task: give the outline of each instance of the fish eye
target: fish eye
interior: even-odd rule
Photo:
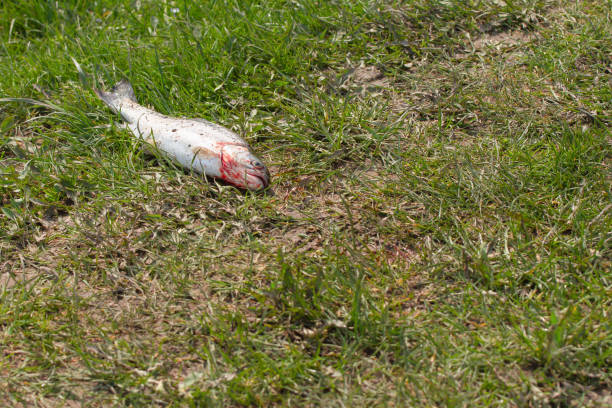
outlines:
[[[251,160],[251,164],[255,167],[258,168],[263,167],[263,165],[260,161],[256,160]]]

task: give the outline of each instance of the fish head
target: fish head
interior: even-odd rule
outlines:
[[[227,144],[222,147],[221,152],[221,167],[220,171],[222,179],[238,187],[253,190],[260,190],[266,188],[270,182],[270,175],[268,170],[261,160],[253,154],[247,146],[236,144]]]

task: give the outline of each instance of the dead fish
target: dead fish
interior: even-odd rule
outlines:
[[[240,188],[259,190],[267,187],[270,182],[270,173],[261,160],[254,155],[246,142],[235,133],[224,127],[202,119],[174,118],[159,113],[138,104],[133,88],[127,80],[123,79],[108,92],[94,89],[99,98],[115,112],[120,114],[126,123],[126,127],[137,137],[153,145],[165,155],[185,168],[212,177],[219,178]]]

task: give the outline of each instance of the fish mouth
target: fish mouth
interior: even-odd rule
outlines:
[[[258,173],[246,172],[247,178],[247,184],[250,189],[257,190],[265,188],[269,185],[270,180],[271,179],[267,171],[264,173]]]

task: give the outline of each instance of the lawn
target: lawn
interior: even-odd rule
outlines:
[[[552,0],[382,0],[153,1],[5,0],[0,5],[0,400],[13,407],[216,406],[604,407],[612,405],[612,5],[609,0],[571,2]],[[239,132],[271,170],[272,186],[263,193],[247,192],[184,170],[155,152],[147,152],[91,90],[95,86],[107,89],[124,77],[132,83],[140,103],[167,115],[205,118]]]

